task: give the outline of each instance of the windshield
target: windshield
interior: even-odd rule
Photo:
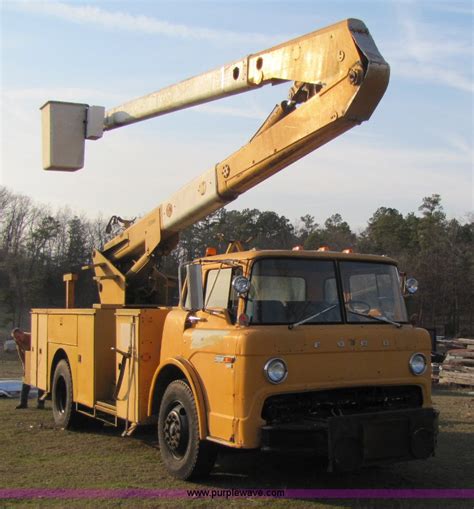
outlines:
[[[405,305],[400,290],[398,271],[395,266],[387,264],[359,262],[340,262],[340,268],[347,320],[349,323],[362,322],[390,321],[399,322],[407,322],[407,317]]]
[[[305,323],[342,323],[342,316],[337,289],[335,265],[334,261],[286,258],[277,259],[270,258],[256,261],[253,267],[251,277],[251,285],[247,301],[246,312],[251,324],[291,324],[309,318]]]

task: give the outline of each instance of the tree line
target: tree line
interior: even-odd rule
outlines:
[[[400,270],[419,279],[420,291],[408,302],[410,314],[417,314],[420,325],[436,329],[438,334],[455,335],[474,335],[474,222],[472,216],[462,223],[456,219],[447,218],[438,194],[422,198],[418,211],[404,215],[394,208],[380,207],[373,213],[363,231],[356,234],[338,212],[319,225],[311,214],[303,215],[295,225],[286,217],[273,212],[254,209],[245,209],[241,211],[222,209],[210,215],[182,232],[178,246],[170,256],[162,260],[160,270],[169,274],[176,274],[179,263],[203,255],[207,246],[217,247],[218,252],[224,252],[230,241],[240,240],[245,248],[286,249],[299,245],[307,249],[315,249],[324,245],[336,251],[348,248],[361,253],[383,254],[398,260]],[[111,237],[105,233],[107,221],[101,216],[92,219],[78,215],[66,208],[53,211],[50,207],[35,202],[30,198],[0,187],[0,326],[28,325],[30,307],[60,307],[64,305],[64,286],[62,275],[67,272],[79,273],[76,303],[81,308],[98,301],[97,290],[90,271],[83,272],[81,268],[90,263],[92,250],[101,247]]]

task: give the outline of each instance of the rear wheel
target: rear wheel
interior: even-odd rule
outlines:
[[[166,468],[171,475],[179,479],[186,479],[206,476],[214,465],[217,452],[214,444],[199,439],[199,431],[197,409],[193,394],[188,384],[181,380],[176,380],[167,387],[161,403],[158,422],[158,437],[162,459]]]
[[[55,424],[66,429],[76,426],[82,421],[82,416],[75,411],[73,400],[73,389],[71,372],[67,361],[63,359],[57,365],[54,373],[52,387],[52,407]]]

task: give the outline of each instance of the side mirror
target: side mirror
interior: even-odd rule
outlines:
[[[201,265],[197,264],[191,264],[186,266],[187,288],[188,294],[186,299],[186,303],[192,311],[202,310],[204,306],[203,290],[202,277],[202,269]]]

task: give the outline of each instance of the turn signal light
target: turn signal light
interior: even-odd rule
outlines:
[[[212,256],[217,255],[217,249],[214,247],[207,247],[205,252],[205,256]]]
[[[215,362],[219,363],[232,364],[235,362],[236,358],[235,356],[220,355],[216,355],[215,358]]]

